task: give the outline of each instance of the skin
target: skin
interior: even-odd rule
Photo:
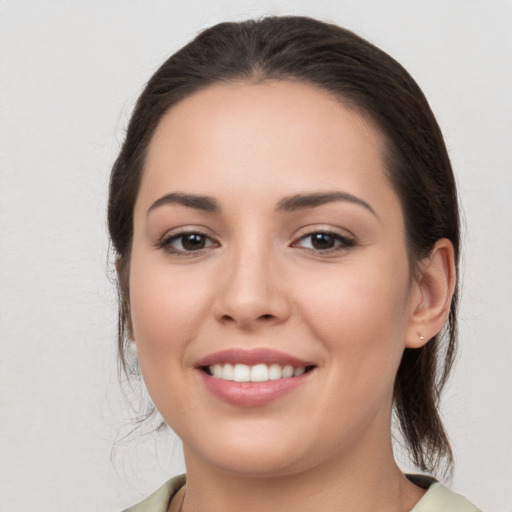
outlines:
[[[214,85],[183,100],[163,117],[152,140],[134,213],[134,233],[130,271],[131,329],[145,383],[158,410],[183,441],[187,472],[185,511],[322,510],[352,511],[381,510],[410,510],[425,492],[407,481],[393,459],[390,430],[393,384],[404,347],[419,347],[443,327],[455,283],[451,243],[440,239],[431,255],[413,270],[409,267],[401,205],[385,174],[382,137],[371,123],[326,92],[307,85],[288,82],[267,82],[258,84]],[[272,348],[315,363],[316,367],[297,389],[261,407],[243,408],[222,402],[207,390],[194,364],[209,354],[228,348]],[[369,207],[353,201],[339,200],[295,211],[276,211],[276,205],[291,195],[339,191],[364,201]],[[212,212],[171,202],[150,207],[169,192],[213,197],[222,211]],[[204,247],[186,252],[178,235],[184,231],[201,233]],[[312,244],[311,234],[333,232],[331,250],[320,250]]]

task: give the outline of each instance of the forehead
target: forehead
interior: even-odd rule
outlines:
[[[159,123],[149,147],[141,190],[141,195],[169,192],[176,188],[199,193],[223,195],[229,190],[243,195],[249,187],[252,197],[258,193],[287,195],[313,189],[322,190],[342,187],[351,193],[369,195],[382,193],[384,188],[393,195],[388,182],[383,158],[384,146],[383,138],[371,122],[328,92],[312,86],[294,82],[276,81],[255,84],[237,83],[215,85],[191,95],[170,109]]]

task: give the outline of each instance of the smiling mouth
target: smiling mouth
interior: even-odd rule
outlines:
[[[201,366],[200,369],[210,376],[222,380],[238,382],[262,382],[299,377],[304,374],[309,372],[316,367],[313,365],[302,366],[282,365],[276,363],[270,364],[261,363],[254,365],[225,363],[223,364],[215,364],[207,366]]]
[[[233,348],[210,354],[196,363],[195,367],[201,377],[204,384],[211,393],[222,401],[236,407],[260,407],[282,398],[309,382],[318,368],[317,364],[274,349],[263,348],[248,350]]]

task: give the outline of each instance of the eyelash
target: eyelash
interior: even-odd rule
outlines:
[[[306,251],[316,254],[324,254],[324,255],[342,252],[355,246],[357,242],[352,238],[333,231],[325,230],[318,230],[306,234],[300,237],[297,241],[292,244],[293,247],[297,246],[299,242],[319,235],[330,238],[332,242],[334,242],[335,246],[324,249],[320,249],[312,247],[304,247]]]
[[[179,256],[190,256],[195,254],[199,254],[204,250],[213,247],[219,247],[219,244],[207,235],[199,231],[183,231],[164,238],[156,244],[158,248],[165,250],[167,253]],[[293,247],[300,247],[299,243],[315,236],[329,237],[329,241],[335,244],[334,247],[323,249],[312,247],[302,247],[305,251],[315,254],[324,254],[324,255],[342,252],[355,246],[357,242],[352,238],[333,231],[325,230],[318,230],[306,234],[300,237],[290,245]],[[204,245],[197,249],[187,250],[183,245],[185,238],[190,236],[200,237]],[[173,243],[181,240],[182,249],[173,248]],[[310,245],[313,245],[313,240]]]
[[[218,247],[219,245],[217,242],[213,241],[211,237],[199,231],[183,231],[164,238],[156,244],[158,248],[162,249],[171,254],[181,256],[187,256],[192,255],[195,253],[199,253],[203,250],[212,247]],[[183,248],[184,238],[193,236],[200,237],[207,245],[209,240],[211,243],[207,246],[200,247],[199,249],[194,250],[178,249],[174,248],[172,244],[177,241],[181,240],[181,244]]]

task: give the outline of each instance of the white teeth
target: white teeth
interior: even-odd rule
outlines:
[[[222,365],[218,364],[212,366],[211,368],[212,374],[217,378],[221,378],[222,376],[222,369],[223,369]]]
[[[277,380],[283,378],[297,377],[302,375],[306,372],[306,367],[298,367],[294,368],[291,364],[282,366],[276,363],[269,365],[262,363],[252,366],[241,364],[234,364],[227,363],[225,364],[216,364],[209,367],[209,370],[213,377],[238,382],[265,382],[269,380]]]
[[[282,376],[282,370],[280,365],[276,364],[272,364],[269,368],[269,379],[272,380],[276,380],[281,378]]]
[[[221,378],[225,380],[234,380],[234,369],[233,365],[229,364],[226,364],[222,366]]]
[[[240,364],[236,364],[234,367],[234,374],[233,372],[234,379],[232,379],[236,382],[250,382],[250,377],[251,369],[248,365]]]
[[[293,376],[296,377],[301,375],[304,374],[305,370],[305,367],[299,367],[294,369]]]
[[[259,364],[252,367],[251,368],[251,382],[263,382],[268,380],[269,372],[268,367],[264,364]]]
[[[288,378],[292,377],[294,372],[294,368],[290,365],[286,365],[282,370],[282,378]]]

